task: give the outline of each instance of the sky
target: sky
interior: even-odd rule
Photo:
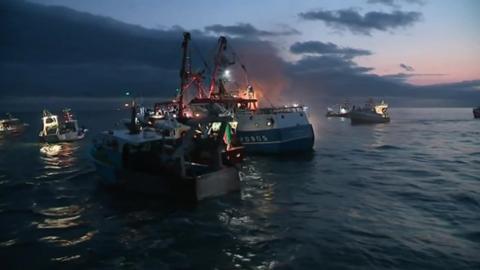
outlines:
[[[355,60],[358,64],[375,68],[374,73],[381,75],[400,73],[406,71],[399,65],[403,63],[414,68],[413,75],[406,81],[416,84],[431,84],[480,79],[480,15],[480,1],[474,0],[427,0],[423,1],[393,0],[382,1],[346,0],[341,1],[323,0],[298,1],[294,0],[234,1],[211,0],[203,1],[169,0],[163,1],[145,0],[31,0],[42,4],[67,6],[77,10],[110,17],[129,23],[151,28],[167,29],[176,25],[189,29],[201,29],[213,24],[228,25],[248,23],[259,29],[271,31],[280,31],[286,27],[298,30],[298,34],[271,38],[285,59],[295,60],[296,58],[288,53],[288,47],[296,42],[315,40],[334,43],[340,46],[356,47],[372,51],[371,55],[360,57]],[[320,20],[303,20],[298,14],[318,10],[333,11],[354,9],[360,14],[371,12],[380,12],[391,13],[395,11],[410,12],[418,12],[420,16],[418,20],[407,26],[382,30],[374,30],[369,33],[354,33],[326,25]]]
[[[203,57],[210,58],[218,36],[226,35],[231,45],[247,67],[258,88],[268,89],[271,96],[287,98],[300,97],[304,100],[329,98],[334,99],[372,96],[392,99],[423,100],[425,104],[450,104],[472,106],[480,102],[480,18],[480,0],[354,0],[332,1],[323,0],[203,1],[171,0],[156,1],[152,0],[5,0],[0,3],[0,34],[4,40],[0,47],[0,97],[39,96],[112,97],[125,89],[135,89],[146,96],[169,96],[178,85],[179,49],[183,30],[192,32],[192,40],[203,56],[195,55],[197,63]]]

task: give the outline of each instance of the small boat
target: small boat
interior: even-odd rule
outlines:
[[[19,119],[12,116],[12,115],[8,113],[6,114],[7,118],[3,119],[0,119],[0,137],[6,136],[9,135],[16,135],[22,133],[28,125],[28,124],[24,123]]]
[[[350,112],[351,110],[350,105],[346,102],[343,104],[342,104],[330,107],[327,107],[327,110],[326,117],[343,117],[347,118],[350,116]]]
[[[87,131],[88,130],[84,128],[80,128],[76,119],[74,119],[70,109],[63,109],[63,123],[60,123],[57,115],[55,115],[46,110],[43,111],[43,115],[42,120],[43,127],[39,134],[39,136],[43,141],[51,143],[62,142],[68,142],[73,141],[80,140],[84,138]]]
[[[354,109],[350,113],[351,124],[358,124],[381,123],[385,123],[390,122],[390,118],[388,112],[388,105],[382,100],[380,104],[374,104],[372,100],[369,100],[363,108]]]
[[[228,120],[220,118],[191,122],[190,129],[179,138],[175,135],[181,130],[177,127],[165,127],[160,128],[144,127],[137,125],[137,120],[133,118],[137,113],[132,113],[131,125],[127,129],[111,130],[101,133],[99,137],[95,139],[91,154],[97,171],[101,177],[101,183],[110,187],[118,187],[128,191],[152,194],[161,194],[165,197],[190,201],[196,201],[211,197],[222,195],[240,189],[239,173],[237,167],[224,162],[222,156],[225,134],[228,129]]]
[[[480,107],[476,107],[478,108],[474,108],[473,111],[474,118],[480,118]]]

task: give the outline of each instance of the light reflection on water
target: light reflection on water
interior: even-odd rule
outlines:
[[[57,236],[46,236],[39,239],[39,241],[42,241],[53,244],[60,247],[67,247],[77,245],[87,241],[91,240],[98,231],[98,230],[94,231],[90,231],[86,233],[78,238],[72,239],[62,239],[61,237]]]
[[[51,261],[60,262],[66,262],[78,259],[82,256],[78,254],[76,255],[69,256],[57,257],[51,258]]]
[[[57,144],[43,144],[40,148],[40,159],[44,165],[41,175],[37,176],[37,179],[47,178],[51,178],[57,175],[63,175],[78,172],[78,157],[77,153],[79,150],[79,145],[70,143],[61,143]]]
[[[70,206],[50,207],[51,208],[38,209],[34,208],[35,212],[45,217],[44,219],[39,222],[33,222],[33,225],[40,229],[61,229],[75,227],[80,225],[83,223],[81,214],[84,210],[83,208],[77,205],[68,205]]]

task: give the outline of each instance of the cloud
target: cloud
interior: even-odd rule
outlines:
[[[396,81],[401,81],[403,82],[410,78],[415,77],[435,77],[444,76],[448,74],[434,73],[407,73],[399,72],[401,73],[392,74],[382,75],[382,78],[384,78]]]
[[[0,49],[0,96],[16,95],[55,96],[115,96],[127,88],[146,96],[173,96],[179,83],[179,70],[181,53],[180,46],[184,29],[178,26],[165,30],[154,30],[123,23],[109,18],[101,17],[61,7],[46,6],[25,2],[8,1],[0,3],[1,14],[0,19],[2,42]],[[192,58],[194,69],[206,69],[203,60],[211,67],[213,60],[210,53],[217,43],[217,38],[207,35],[201,31],[192,31],[192,42],[195,47],[195,52]],[[276,53],[275,49],[266,42],[261,41],[240,40],[236,43],[236,50],[245,47],[255,47],[262,55],[269,56]]]
[[[359,66],[354,62],[348,59],[343,58],[339,56],[329,55],[331,56],[306,56],[304,57],[294,64],[290,64],[290,71],[297,74],[304,73],[333,73],[356,74],[360,74],[368,72],[373,70],[373,68]]]
[[[399,66],[403,69],[408,72],[410,72],[414,71],[414,68],[411,66],[401,63]]]
[[[346,47],[340,47],[334,43],[328,42],[326,43],[318,41],[308,41],[306,42],[297,42],[293,44],[290,48],[290,52],[297,54],[311,54],[334,55],[340,55],[346,58],[352,58],[358,56],[364,56],[373,54],[368,50],[358,49]]]
[[[381,4],[393,7],[400,7],[400,3],[398,2],[404,2],[413,4],[417,4],[422,5],[425,3],[424,0],[368,0],[367,2],[371,4]]]
[[[248,23],[239,23],[235,25],[229,25],[229,26],[217,24],[207,26],[203,29],[207,32],[210,32],[218,34],[223,34],[242,37],[255,37],[276,36],[293,35],[297,35],[301,33],[299,31],[290,27],[284,26],[282,30],[278,31],[270,31],[260,30],[256,28],[252,25]]]
[[[390,13],[371,11],[373,12],[368,12],[363,15],[356,11],[351,9],[341,9],[343,10],[331,11],[322,10],[305,12],[299,14],[301,19],[315,21],[317,20],[322,21],[328,26],[342,30],[347,29],[356,34],[370,35],[373,30],[383,31],[387,31],[402,27],[410,26],[417,22],[421,19],[422,14],[418,12],[412,12],[394,11]]]
[[[26,2],[1,1],[0,8],[2,15],[0,19],[0,35],[2,39],[0,50],[0,100],[5,101],[7,96],[20,97],[28,96],[43,99],[50,96],[63,97],[118,97],[127,89],[146,97],[172,97],[179,83],[180,47],[183,29],[179,27],[163,30],[152,30],[65,8],[39,5]],[[251,38],[244,35],[229,39],[242,63],[247,67],[249,80],[274,102],[278,98],[289,100],[307,101],[312,104],[319,104],[329,98],[357,97],[364,98],[371,96],[381,98],[398,97],[414,100],[428,99],[443,100],[444,104],[469,105],[480,98],[479,81],[473,81],[424,87],[409,84],[397,78],[375,75],[372,68],[359,65],[352,60],[355,56],[368,55],[370,51],[338,46],[332,43],[305,42],[292,46],[292,50],[298,53],[301,59],[292,63],[281,58],[273,45],[269,42]],[[195,52],[192,58],[194,69],[205,69],[199,52],[211,66],[213,58],[210,54],[217,43],[217,38],[211,36],[211,32],[191,31]]]

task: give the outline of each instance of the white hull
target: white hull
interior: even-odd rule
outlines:
[[[18,134],[22,133],[25,129],[26,126],[25,125],[21,125],[21,126],[10,127],[6,128],[0,128],[0,135]]]
[[[45,141],[46,142],[70,142],[80,140],[84,138],[86,133],[82,132],[68,132],[66,133],[60,134],[44,135],[40,134],[41,139]]]

